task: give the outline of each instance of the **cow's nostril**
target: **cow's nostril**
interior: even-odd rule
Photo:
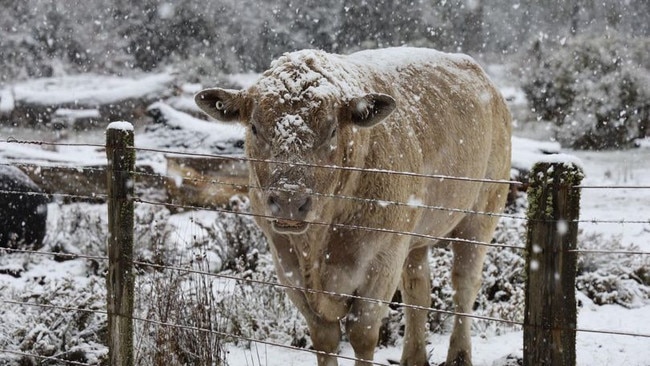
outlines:
[[[304,200],[304,202],[299,206],[298,211],[303,214],[309,211],[311,207],[311,204],[312,202],[310,197],[306,197]]]
[[[280,206],[278,202],[278,197],[274,195],[270,195],[268,198],[267,203],[273,215],[278,215],[280,211]]]

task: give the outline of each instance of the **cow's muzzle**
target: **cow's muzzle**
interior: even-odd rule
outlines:
[[[273,218],[271,219],[273,230],[279,233],[288,234],[299,234],[304,232],[307,228],[308,224],[305,220],[312,207],[312,199],[307,193],[291,191],[272,191],[268,194],[267,205],[269,210]]]

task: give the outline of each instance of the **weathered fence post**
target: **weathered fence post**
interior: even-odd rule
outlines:
[[[567,366],[575,365],[575,330],[577,322],[575,291],[575,282],[577,259],[576,247],[578,226],[580,190],[574,187],[580,184],[583,177],[582,171],[575,163],[563,162],[540,162],[535,165],[530,174],[527,242],[526,285],[524,332],[524,366],[558,365]]]
[[[106,133],[106,152],[108,161],[107,172],[108,208],[108,223],[109,227],[108,246],[109,267],[107,277],[108,344],[109,352],[109,365],[114,366],[130,366],[134,365],[133,348],[133,311],[134,289],[133,254],[134,207],[133,199],[134,185],[133,173],[135,164],[134,137],[133,126],[127,122],[114,122],[108,125]]]

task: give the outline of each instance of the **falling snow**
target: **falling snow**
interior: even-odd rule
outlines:
[[[499,86],[514,115],[512,178],[521,178],[538,160],[579,164],[585,171],[584,185],[648,185],[650,181],[650,146],[647,101],[650,97],[648,59],[650,21],[645,0],[610,2],[552,1],[545,7],[533,2],[493,2],[462,0],[392,2],[346,1],[262,2],[254,0],[125,2],[117,0],[64,1],[28,0],[7,2],[0,17],[0,174],[8,174],[1,165],[20,162],[44,166],[99,167],[107,163],[103,149],[75,143],[103,143],[105,129],[135,130],[137,147],[212,154],[241,154],[244,128],[203,120],[192,101],[194,92],[221,82],[235,89],[257,84],[291,104],[305,92],[315,101],[332,94],[343,100],[366,91],[351,83],[348,70],[319,68],[320,49],[345,55],[362,49],[396,47],[379,58],[357,53],[356,60],[391,68],[400,58],[418,62],[418,54],[405,46],[426,46],[453,53],[464,52],[478,60]],[[578,282],[578,328],[650,334],[648,256],[615,254],[622,250],[650,252],[649,191],[630,189],[584,189],[582,193],[579,247],[610,253],[580,255]],[[135,218],[138,256],[145,262],[175,264],[263,281],[277,281],[263,236],[250,218],[206,211],[178,212],[138,205]],[[29,298],[54,307],[80,306],[99,311],[105,309],[105,263],[91,259],[62,260],[36,255],[0,252],[0,289],[5,299],[19,302]],[[103,313],[69,312],[3,303],[0,319],[0,348],[58,356],[82,354],[88,364],[97,365],[106,357],[105,339],[106,319]],[[208,284],[224,330],[286,345],[311,346],[306,326],[293,305],[279,289],[217,279]],[[49,214],[45,251],[104,257],[107,219],[105,204],[73,203],[58,199],[36,209]],[[480,315],[521,319],[523,298],[521,284],[522,256],[517,251],[490,250],[476,312]],[[650,354],[646,338],[578,332],[577,341],[578,365],[618,365],[647,366]],[[473,364],[483,366],[510,366],[522,353],[522,331],[506,326],[476,320],[473,330]],[[229,365],[314,365],[313,354],[243,342],[226,344]],[[155,311],[162,293],[193,297],[198,293],[190,280],[164,278],[160,271],[138,273],[140,311]],[[273,128],[284,152],[313,148],[313,136],[301,113],[283,116]],[[432,300],[437,308],[452,310],[448,251],[436,249],[429,260],[434,272]],[[435,319],[428,340],[429,363],[438,364],[445,359],[450,323],[444,317]],[[377,350],[376,361],[400,359],[402,313],[400,309],[389,312],[392,342]],[[522,246],[525,228],[518,219],[502,217],[495,240]],[[163,153],[138,153],[138,163],[163,174],[168,172]],[[304,71],[298,76],[281,69],[271,78],[258,74],[279,57],[278,63],[297,65]],[[601,146],[593,137],[612,143],[612,151],[581,151],[568,148],[578,140],[586,147]],[[73,143],[65,147],[6,143],[21,138]],[[0,365],[34,363],[0,351]],[[99,124],[78,127],[73,121],[100,118],[111,118]],[[133,108],[128,119],[114,116],[112,107]],[[404,203],[417,210],[424,204],[419,197],[411,196]],[[247,210],[247,199],[235,198],[232,210]],[[343,342],[340,351],[345,357],[354,355],[349,342]],[[559,220],[557,233],[568,234],[570,224]],[[172,174],[171,185],[182,186],[184,177]],[[491,103],[492,95],[480,94],[481,103]],[[395,203],[379,199],[375,202],[383,208]],[[141,335],[155,334],[155,329],[138,329]],[[540,253],[544,245],[536,242],[532,252]],[[141,99],[149,100],[143,108],[134,106]],[[530,270],[539,270],[540,262],[533,262]],[[417,95],[416,103],[431,103]],[[308,50],[283,56],[289,50]],[[300,283],[295,273],[285,274]],[[189,302],[179,309],[193,308]]]

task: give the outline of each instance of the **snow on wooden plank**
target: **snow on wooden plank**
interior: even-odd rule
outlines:
[[[34,126],[57,121],[61,117],[55,115],[55,111],[62,109],[79,110],[95,109],[99,111],[100,118],[94,119],[99,124],[117,120],[125,120],[136,122],[145,116],[146,107],[154,101],[170,96],[174,93],[173,85],[175,78],[173,74],[167,73],[162,73],[133,78],[88,74],[60,77],[35,79],[15,84],[11,87],[13,91],[13,107],[10,112],[0,113],[0,122],[9,123],[15,126]]]
[[[0,115],[10,114],[13,110],[15,105],[13,93],[11,89],[6,88],[1,90],[0,91]]]
[[[49,106],[58,105],[96,106],[119,102],[126,99],[155,97],[165,93],[174,80],[174,75],[167,73],[149,75],[141,78],[130,78],[89,74],[35,79],[16,84],[14,86],[15,99],[17,104],[29,104]]]

